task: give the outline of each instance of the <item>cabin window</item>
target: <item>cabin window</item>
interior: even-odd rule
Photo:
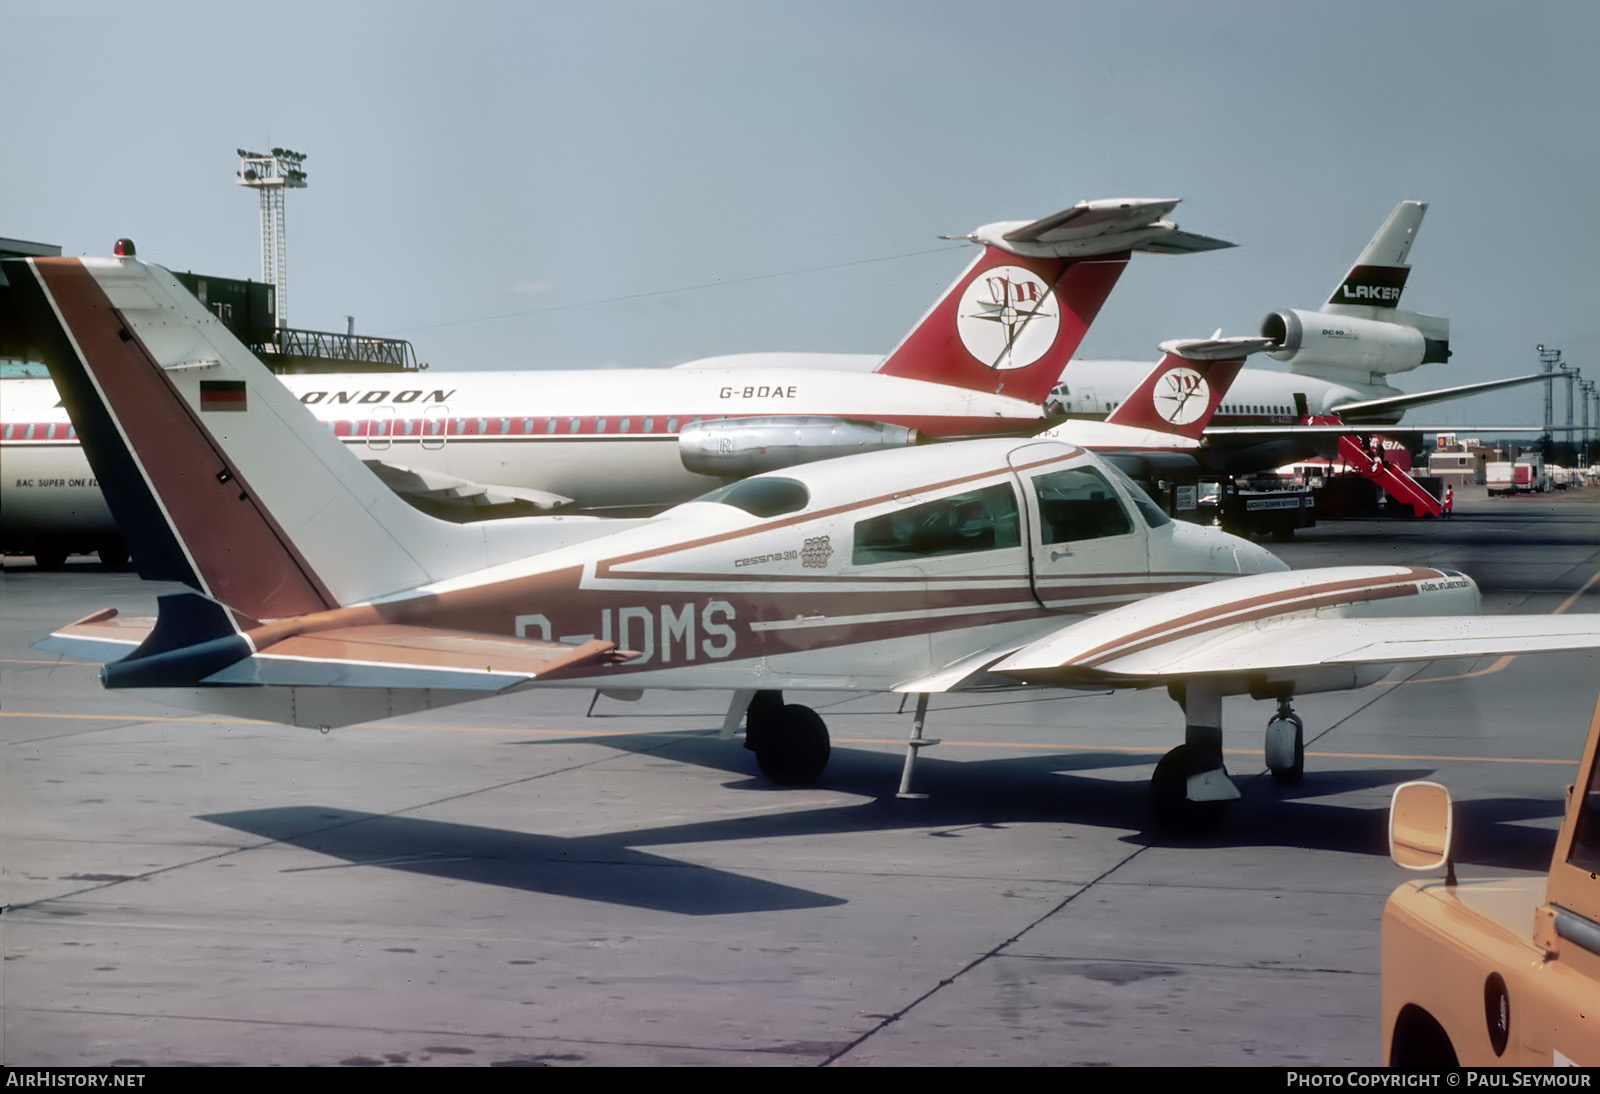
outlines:
[[[570,419],[569,424],[569,433],[575,434],[580,432],[580,419],[575,417]]]
[[[667,428],[668,433],[675,434],[678,432],[678,420],[675,416],[668,419]]]
[[[511,433],[510,424],[510,420],[507,418],[501,418],[499,421],[499,433],[503,435],[507,435]]]
[[[628,433],[630,428],[631,419],[627,418],[624,418],[620,420],[618,429],[620,433]]]
[[[532,434],[534,430],[533,421],[531,418],[524,418],[522,422],[522,434],[527,435]]]
[[[976,552],[1020,546],[1020,525],[1015,492],[1009,484],[1001,484],[886,513],[855,524],[852,559],[856,565]]]
[[[695,500],[731,505],[757,517],[771,517],[804,509],[810,500],[808,487],[796,480],[779,477],[757,477],[733,483],[703,495]]]
[[[1073,542],[1130,534],[1133,530],[1131,520],[1109,481],[1093,467],[1078,467],[1039,476],[1032,480],[1039,507],[1041,543],[1048,544]]]
[[[545,428],[546,434],[553,434],[557,432],[558,424],[556,419],[552,417],[547,419]]]
[[[644,419],[642,427],[642,432],[648,434],[654,432],[654,421],[653,417],[648,417]]]
[[[596,433],[602,433],[606,432],[607,424],[607,420],[603,418],[596,419],[595,430]]]

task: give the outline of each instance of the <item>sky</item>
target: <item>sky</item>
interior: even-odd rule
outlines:
[[[1240,244],[1235,250],[1184,256],[1137,255],[1079,354],[1152,361],[1165,338],[1253,334],[1268,311],[1319,307],[1396,202],[1428,201],[1403,306],[1451,318],[1454,360],[1399,376],[1396,386],[1413,391],[1537,371],[1537,342],[1600,380],[1600,134],[1591,56],[1600,36],[1600,6],[1587,0],[1535,2],[1034,2],[667,0],[235,3],[230,0],[0,0],[7,89],[0,99],[0,235],[61,245],[65,254],[103,254],[123,235],[151,262],[220,276],[260,277],[258,197],[235,183],[238,147],[305,151],[309,188],[287,195],[288,319],[292,326],[405,337],[432,369],[660,367],[717,354],[775,350],[887,353],[972,256],[967,246],[939,240],[996,220],[1033,219],[1094,197],[1180,198],[1179,225]],[[1413,412],[1408,419],[1443,424],[1540,422],[1543,394],[1532,387]]]

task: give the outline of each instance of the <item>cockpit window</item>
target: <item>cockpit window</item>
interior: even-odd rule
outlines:
[[[806,507],[810,502],[809,489],[800,481],[779,477],[757,477],[732,483],[705,494],[694,500],[731,505],[757,517],[770,517],[798,511]]]
[[[1120,480],[1148,526],[1154,528],[1171,523],[1171,518],[1149,495],[1137,482],[1115,465],[1107,464],[1109,469],[1115,478]]]
[[[855,524],[852,562],[858,565],[915,558],[958,554],[1021,546],[1020,527],[1016,494],[1009,484],[1000,484],[883,514]]]
[[[1072,542],[1123,535],[1134,531],[1131,520],[1110,482],[1093,467],[1077,467],[1034,477],[1033,482],[1040,510],[1041,542],[1047,544]]]

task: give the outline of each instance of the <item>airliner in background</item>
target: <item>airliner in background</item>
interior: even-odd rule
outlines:
[[[732,478],[843,454],[965,437],[1030,434],[1059,419],[1104,419],[1123,403],[1150,367],[1148,362],[1070,360],[1134,250],[1176,254],[1232,245],[1179,230],[1165,218],[1178,202],[1116,199],[1084,202],[1042,220],[999,222],[961,237],[982,247],[979,255],[890,354],[760,353],[708,358],[672,369],[521,372],[453,372],[284,375],[283,383],[397,492],[427,511],[456,518],[514,514],[569,507],[612,511],[681,501]],[[1406,408],[1541,379],[1539,374],[1406,395],[1386,383],[1389,375],[1449,358],[1448,320],[1399,310],[1409,252],[1427,205],[1409,200],[1398,205],[1319,311],[1274,311],[1261,326],[1265,346],[1291,371],[1242,370],[1193,456],[1210,473],[1239,473],[1302,459],[1327,442],[1293,430],[1306,416],[1335,414],[1364,425],[1395,422]],[[0,386],[5,475],[0,483],[0,546],[58,565],[69,551],[97,549],[110,561],[120,560],[120,539],[53,387],[48,380],[6,380]]]
[[[962,237],[980,247],[978,255],[907,335],[869,374],[828,368],[731,368],[712,360],[692,369],[282,376],[285,386],[395,490],[426,509],[514,512],[579,505],[585,509],[657,508],[695,496],[731,478],[837,455],[968,437],[1033,434],[1049,424],[1042,405],[1135,251],[1176,254],[1232,247],[1231,243],[1181,230],[1167,219],[1177,200],[1110,199],[1083,202],[1040,220],[995,222]],[[50,381],[6,380],[1,441],[7,466],[0,487],[3,545],[53,565],[91,543],[113,560],[120,549],[114,525]],[[184,367],[206,370],[210,362],[197,360]]]

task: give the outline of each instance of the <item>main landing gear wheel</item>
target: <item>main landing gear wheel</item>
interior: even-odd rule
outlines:
[[[1264,748],[1265,759],[1273,780],[1281,784],[1295,784],[1302,779],[1304,771],[1304,733],[1302,720],[1284,703],[1277,714],[1267,723]]]
[[[829,735],[823,719],[809,707],[797,704],[777,706],[763,704],[759,709],[753,700],[747,719],[746,746],[755,752],[758,765],[762,773],[776,785],[799,786],[814,783],[826,768],[831,752]]]
[[[1152,775],[1149,786],[1151,810],[1157,827],[1167,833],[1180,836],[1203,836],[1215,832],[1227,814],[1228,801],[1192,801],[1187,796],[1188,777],[1196,770],[1196,751],[1186,744],[1173,748],[1158,763]]]

